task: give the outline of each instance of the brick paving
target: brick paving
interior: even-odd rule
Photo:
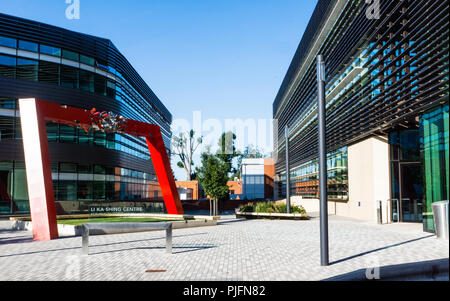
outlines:
[[[90,237],[90,256],[81,255],[81,237],[70,237],[44,242],[34,242],[30,232],[8,230],[8,221],[0,221],[0,280],[188,280],[234,280],[253,281],[320,280],[368,267],[390,265],[440,259],[449,257],[449,241],[435,239],[434,235],[412,228],[400,229],[398,225],[378,225],[332,216],[329,221],[330,251],[330,267],[320,267],[319,230],[319,218],[314,218],[308,221],[268,220],[236,220],[229,215],[216,226],[181,229],[174,229],[173,234],[173,254],[165,253],[165,231],[140,233],[94,236]]]

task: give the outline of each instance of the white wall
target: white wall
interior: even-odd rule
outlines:
[[[382,200],[382,212],[383,222],[387,223],[388,213],[387,201],[390,197],[390,180],[389,157],[389,145],[386,138],[382,137],[373,137],[352,145],[348,146],[348,170],[349,200],[336,202],[332,201],[328,201],[328,213],[363,220],[377,222],[377,212],[378,200]],[[319,199],[304,199],[298,195],[291,198],[291,203],[295,205],[301,205],[305,208],[307,212],[319,212]]]
[[[348,170],[349,192],[349,200],[346,204],[338,203],[336,209],[336,214],[376,222],[377,218],[377,208],[379,199],[383,201],[383,220],[387,217],[386,202],[390,197],[390,180],[389,157],[389,145],[386,137],[372,137],[348,147]]]

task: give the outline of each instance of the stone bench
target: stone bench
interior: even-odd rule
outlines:
[[[89,252],[89,235],[100,235],[115,234],[128,233],[143,232],[161,230],[166,230],[166,253],[172,253],[172,223],[158,222],[153,223],[151,222],[146,223],[142,222],[140,223],[84,223],[82,226],[82,253],[88,256]]]

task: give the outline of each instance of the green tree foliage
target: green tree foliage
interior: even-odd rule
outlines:
[[[238,168],[233,167],[233,158],[239,157],[240,153],[236,151],[235,143],[236,137],[235,133],[229,132],[223,132],[218,142],[219,147],[217,151],[216,155],[226,166],[227,170],[227,174],[235,174]]]
[[[227,184],[228,178],[228,164],[220,159],[217,155],[212,154],[209,149],[201,154],[201,167],[197,167],[196,171],[197,173],[197,178],[204,190],[205,194],[209,195],[213,200],[219,200],[228,198],[229,192],[229,188]]]

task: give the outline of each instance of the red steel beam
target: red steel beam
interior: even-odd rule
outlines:
[[[33,223],[33,235],[35,240],[46,240],[53,239],[58,237],[53,189],[46,129],[46,120],[87,129],[91,127],[92,123],[90,111],[31,98],[19,100],[27,177],[31,216]],[[183,210],[170,165],[169,159],[159,126],[138,121],[127,119],[125,128],[122,132],[132,135],[145,137],[150,154],[161,189],[168,214],[184,214]]]
[[[23,143],[27,179],[29,200],[32,223],[32,228],[34,240],[48,240],[58,238],[58,233],[53,189],[52,176],[51,172],[45,119],[42,111],[42,107],[33,99],[20,99],[19,102]]]

